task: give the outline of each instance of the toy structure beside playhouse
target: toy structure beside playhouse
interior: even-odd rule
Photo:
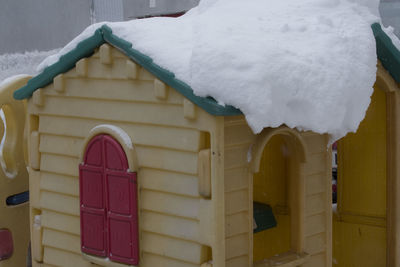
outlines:
[[[331,154],[328,135],[292,129],[285,126],[264,129],[260,134],[253,134],[241,111],[231,106],[220,106],[214,99],[195,96],[190,87],[176,79],[171,73],[153,63],[150,58],[134,49],[104,26],[34,78],[20,77],[2,87],[0,95],[7,124],[5,147],[17,147],[20,155],[13,159],[4,158],[7,171],[19,170],[15,181],[26,179],[23,145],[23,118],[26,117],[27,162],[29,177],[30,215],[28,220],[28,204],[0,206],[0,211],[13,209],[24,217],[15,217],[11,223],[1,221],[0,228],[11,229],[5,234],[14,241],[14,255],[10,247],[0,266],[21,266],[28,250],[27,226],[15,224],[30,221],[32,266],[107,266],[176,267],[359,266],[400,266],[400,204],[400,167],[398,163],[400,152],[400,54],[377,24],[373,26],[378,46],[379,64],[374,92],[368,112],[357,133],[346,136],[338,143],[338,209],[332,213]],[[19,184],[9,195],[16,195],[28,189]],[[3,184],[7,174],[1,173],[0,192],[2,196]],[[13,92],[16,99],[25,100],[17,102],[10,97]],[[27,231],[14,230],[14,226]]]

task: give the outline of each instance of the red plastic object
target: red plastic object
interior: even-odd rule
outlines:
[[[100,135],[95,137],[89,142],[84,158],[84,164],[80,166],[81,243],[82,251],[89,254],[110,258],[110,260],[135,265],[139,264],[139,246],[138,229],[137,206],[137,174],[128,172],[128,162],[125,154],[120,144],[114,139],[107,135]]]
[[[0,261],[5,260],[11,257],[13,253],[13,241],[12,234],[9,230],[5,229],[0,229]]]

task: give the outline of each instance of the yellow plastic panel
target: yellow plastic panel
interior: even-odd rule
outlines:
[[[386,216],[386,97],[383,91],[376,89],[372,97],[371,103],[365,118],[360,125],[356,134],[352,133],[349,134],[339,142],[338,155],[338,173],[341,185],[340,200],[340,206],[341,212],[355,213],[358,214],[383,217]]]
[[[287,195],[288,187],[287,161],[286,148],[283,138],[280,136],[273,136],[265,147],[261,161],[260,167],[260,171],[254,175],[254,188],[253,197],[254,201],[268,204],[272,207],[277,223],[276,227],[254,234],[253,262],[255,262],[290,250],[291,246],[290,241],[290,219]]]
[[[371,98],[371,103],[365,117],[356,133],[351,133],[339,141],[338,152],[338,216],[335,216],[333,224],[333,257],[334,266],[386,266],[386,170],[387,166],[386,149],[386,97],[385,92],[376,88]]]
[[[366,225],[349,223],[337,221],[333,221],[333,228],[334,237],[333,246],[333,266],[356,266],[369,267],[386,266],[386,228]]]

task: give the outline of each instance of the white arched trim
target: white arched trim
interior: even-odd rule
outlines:
[[[302,163],[306,162],[306,146],[302,138],[298,132],[285,126],[282,126],[278,128],[266,128],[258,135],[255,143],[252,150],[252,160],[251,169],[254,174],[259,171],[261,159],[264,149],[265,145],[269,142],[272,137],[276,135],[282,135],[289,146],[289,147],[293,149],[292,153],[296,153],[298,158],[299,162]]]
[[[113,125],[106,124],[102,124],[92,128],[87,136],[84,141],[80,156],[80,162],[83,162],[84,155],[88,144],[92,138],[98,135],[102,134],[106,134],[111,136],[119,142],[123,149],[126,155],[128,162],[129,168],[129,172],[137,172],[138,168],[137,155],[134,147],[130,137],[125,131],[118,127]]]

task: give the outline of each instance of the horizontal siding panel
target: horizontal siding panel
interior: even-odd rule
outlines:
[[[326,172],[321,172],[321,173],[308,176],[307,175],[306,184],[306,195],[311,195],[321,193],[326,191],[326,182],[331,182],[331,175],[328,179],[328,177],[326,177]]]
[[[74,157],[79,157],[81,149],[83,148],[83,144],[84,140],[83,138],[77,138],[64,136],[60,136],[44,134],[40,134],[40,143],[39,150],[40,152],[58,154]]]
[[[225,149],[224,154],[225,152],[224,168],[227,169],[235,168],[244,166],[248,166],[249,162],[248,164],[247,158],[250,146],[250,144],[245,144],[247,145],[242,145],[233,147],[229,147],[229,148],[225,147]]]
[[[43,190],[40,194],[40,204],[41,208],[59,212],[78,216],[79,214],[79,198],[50,192],[44,191]]]
[[[73,216],[60,213],[48,210],[43,210],[41,216],[41,222],[42,226],[48,228],[73,234],[78,235],[80,235],[80,220],[78,216]]]
[[[225,177],[224,181],[225,185],[225,192],[228,192],[246,188],[250,187],[249,186],[249,172],[248,168],[242,167],[238,167],[240,168],[228,169],[230,170],[225,170],[224,177]]]
[[[164,235],[172,237],[194,241],[199,240],[199,231],[200,233],[199,224],[197,221],[189,220],[183,218],[170,216],[165,215],[146,211],[141,212],[141,229],[145,231]]]
[[[42,243],[46,246],[48,246],[68,251],[73,252],[78,254],[81,253],[80,242],[80,237],[78,236],[56,231],[50,229],[44,228],[43,231]]]
[[[146,232],[142,233],[142,240],[141,244],[143,252],[166,256],[166,257],[180,260],[196,264],[201,264],[206,258],[206,252],[205,247],[199,244],[182,240]]]
[[[312,255],[313,254],[321,253],[322,252],[326,250],[326,235],[325,233],[321,233],[313,236],[307,237],[305,240],[305,252]]]
[[[136,146],[136,150],[139,164],[140,167],[145,167],[149,168],[166,170],[180,172],[190,174],[197,174],[197,153],[163,149],[150,147],[142,147]],[[53,146],[49,146],[47,147],[42,147],[43,151],[46,149],[46,153],[42,151],[41,155],[41,170],[72,176],[79,176],[79,158],[66,155],[51,154],[56,152],[59,150]]]
[[[306,215],[312,215],[316,214],[321,213],[325,210],[326,206],[326,197],[325,193],[319,193],[321,194],[317,194],[310,196],[306,197],[305,208]]]
[[[101,63],[99,58],[95,58],[91,57],[92,58],[88,58],[88,78],[112,79],[126,79],[126,58],[113,58],[111,65]],[[153,80],[155,78],[150,73],[146,71],[142,68],[140,68],[139,79],[149,80]]]
[[[324,213],[322,213],[320,214],[314,215],[306,217],[305,222],[305,232],[306,236],[309,236],[324,232],[326,229],[325,230],[326,221],[326,217]]]
[[[197,220],[199,216],[199,211],[200,199],[192,198],[185,197],[156,191],[142,190],[140,196],[140,205],[143,210],[153,211],[182,217],[189,218]]]
[[[236,116],[228,116],[224,117],[224,123],[225,127],[236,125],[241,125],[246,124],[245,116],[243,115],[240,115]]]
[[[187,175],[179,173],[173,172],[169,172],[158,170],[145,168],[141,168],[139,171],[140,187],[145,189],[168,192],[178,194],[191,196],[195,197],[199,196],[198,189],[198,180],[197,176],[191,175]]]
[[[327,139],[324,135],[316,134],[307,134],[302,136],[305,143],[307,146],[307,151],[309,155],[314,154],[323,153],[327,151]]]
[[[53,173],[61,174],[69,176],[73,176],[78,177],[79,175],[79,159],[75,157],[73,157],[51,154],[41,153],[41,157],[40,168],[43,171],[45,171]]]
[[[164,257],[162,256],[148,253],[144,253],[142,258],[141,261],[141,266],[148,267],[156,267],[160,266],[165,267],[199,267],[199,265],[181,261]]]
[[[95,78],[112,79],[110,78],[119,79],[126,79],[126,70],[125,72],[126,66],[126,59],[120,58],[113,58],[111,64],[102,64],[100,60],[100,58],[92,58],[92,57],[87,59],[88,65],[88,78]]]
[[[232,215],[230,215],[226,216],[226,226],[225,230],[226,234],[226,237],[230,237],[235,235],[249,232],[249,217],[248,212],[243,212]]]
[[[120,50],[114,49],[112,46],[112,49],[110,51],[113,58],[121,58],[125,59],[128,57],[119,51]],[[96,48],[95,50],[96,52],[89,58],[100,58],[100,54],[98,50],[100,49]]]
[[[50,116],[42,115],[40,118],[39,132],[48,134],[66,136],[76,137],[84,139],[88,134],[91,129],[101,124],[111,124],[121,128],[132,137],[132,142],[136,145],[151,146],[176,149],[187,151],[199,151],[201,134],[199,131],[185,128],[166,127],[158,125],[148,125],[129,123],[130,122],[125,123],[113,121],[85,119],[86,118],[77,118],[57,116]]]
[[[78,177],[69,176],[61,175],[53,173],[41,172],[40,188],[49,191],[65,194],[76,196],[79,196],[79,181]]]
[[[248,144],[254,142],[255,138],[254,134],[248,125],[245,123],[246,124],[231,125],[225,126],[224,133],[225,137],[224,139],[225,145],[229,146],[230,145],[236,145],[246,143]]]
[[[242,256],[228,260],[226,263],[226,267],[248,267],[249,265],[249,259],[248,255],[243,255],[245,256]]]
[[[161,149],[159,148],[145,147],[141,147],[137,146],[136,149],[138,159],[140,167],[144,167],[158,169],[174,171],[190,174],[197,174],[197,159],[198,155],[197,153],[178,151]]]
[[[49,264],[56,266],[65,267],[75,266],[84,267],[90,267],[92,266],[90,262],[83,259],[81,255],[79,254],[72,253],[67,251],[54,248],[45,246],[44,249],[44,263]]]
[[[237,257],[244,255],[248,255],[249,251],[248,252],[249,244],[249,237],[247,233],[243,234],[232,237],[226,239],[226,259],[229,259]]]
[[[325,253],[321,253],[319,254],[310,256],[310,257],[305,264],[302,265],[305,267],[317,267],[326,266],[326,257]]]
[[[167,98],[161,100],[155,97],[153,81],[129,80],[118,80],[120,81],[101,79],[80,79],[70,78],[65,80],[65,92],[61,96],[70,97],[91,98],[95,99],[116,100],[121,101],[142,102],[165,103],[182,105],[183,101],[183,96],[179,94],[176,90],[169,88]],[[53,85],[50,85],[45,91],[46,95],[57,96],[61,95],[53,89]]]
[[[203,120],[210,117],[204,116],[199,116],[196,121],[192,122],[184,118],[183,111],[183,106],[142,103],[136,103],[112,101],[98,100],[82,99],[78,98],[70,99],[64,97],[46,96],[45,105],[42,107],[31,106],[33,113],[37,113],[40,115],[66,115],[70,116],[103,120],[126,122],[133,122],[151,124],[175,126],[188,127],[192,125],[202,124]],[[113,109],[113,113],[109,111]]]
[[[304,170],[306,175],[310,175],[322,173],[322,172],[326,171],[326,167],[327,163],[326,153],[320,153],[318,154],[314,154],[308,157],[306,164],[305,162]]]
[[[238,190],[240,191],[228,192],[230,193],[225,193],[225,209],[226,215],[231,215],[231,214],[240,212],[244,211],[248,211],[249,207],[249,199],[248,190]]]
[[[149,72],[143,68],[139,66],[138,72],[138,76],[137,80],[149,81],[153,81],[154,80],[154,76]],[[110,79],[105,76],[102,77],[97,75],[101,74],[102,71],[96,71],[92,72],[88,72],[88,78],[103,80]],[[74,68],[68,71],[69,72],[64,73],[64,77],[69,78],[83,78],[77,75],[76,68]],[[117,73],[117,75],[114,79],[124,80],[128,78],[125,77],[125,69],[123,73]],[[126,57],[120,59],[125,61]],[[92,55],[91,59],[95,58]],[[92,68],[95,64],[92,63]]]

